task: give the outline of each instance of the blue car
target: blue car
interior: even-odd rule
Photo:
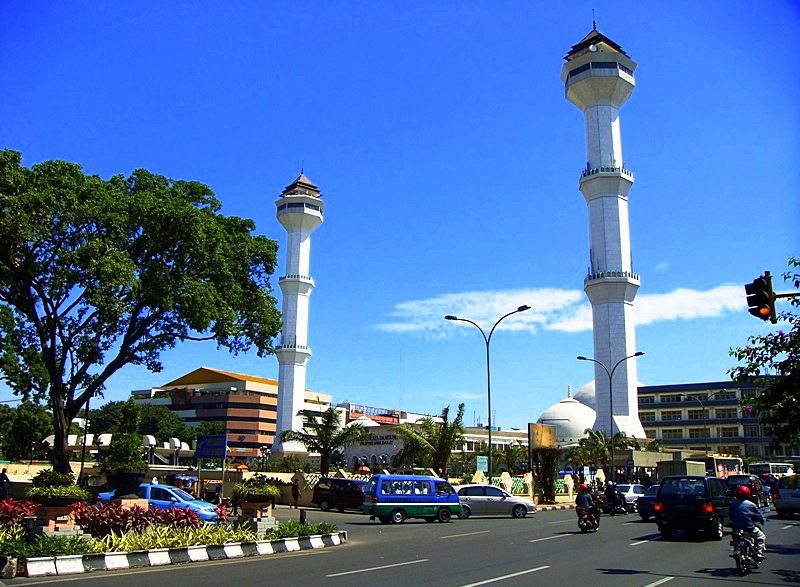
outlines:
[[[167,509],[172,507],[183,508],[189,508],[198,514],[200,519],[206,522],[216,522],[219,516],[219,510],[216,505],[196,498],[190,494],[179,488],[171,485],[142,483],[135,492],[137,496],[143,499],[147,499],[150,508]],[[98,500],[102,502],[109,501],[114,496],[114,490],[98,494]]]

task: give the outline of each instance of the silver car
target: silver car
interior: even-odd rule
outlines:
[[[471,515],[510,515],[515,518],[522,518],[529,514],[536,513],[536,507],[532,500],[525,497],[515,496],[496,486],[475,484],[461,486],[457,488],[462,511],[459,517],[467,519]]]

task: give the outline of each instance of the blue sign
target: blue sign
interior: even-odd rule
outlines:
[[[488,456],[476,456],[476,470],[484,473],[488,472]]]
[[[198,437],[195,454],[197,459],[225,459],[227,455],[227,435],[202,435]]]

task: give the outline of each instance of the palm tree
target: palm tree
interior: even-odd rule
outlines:
[[[446,474],[452,452],[462,447],[464,430],[463,423],[464,404],[460,403],[458,407],[457,415],[451,423],[449,419],[449,406],[443,408],[440,417],[442,421],[437,423],[432,417],[427,416],[414,424],[399,424],[394,428],[397,434],[403,441],[404,446],[393,458],[393,466],[400,466],[407,463],[414,463],[432,468],[440,475]]]
[[[316,452],[320,454],[320,471],[322,475],[327,475],[330,467],[331,456],[336,449],[341,449],[362,439],[366,434],[366,429],[360,424],[352,424],[342,427],[339,415],[335,407],[330,407],[319,416],[303,411],[297,413],[305,418],[302,431],[287,430],[280,433],[279,442],[298,442],[306,447],[309,452]]]
[[[581,440],[581,444],[586,450],[592,462],[597,465],[601,465],[604,469],[609,461],[609,442],[603,430],[594,431],[588,428],[584,431],[587,436],[587,438]]]
[[[520,441],[516,441],[516,443],[511,443],[505,446],[504,450],[500,454],[498,461],[502,465],[504,465],[509,473],[514,473],[518,464],[526,460],[527,458],[527,447],[523,445]]]

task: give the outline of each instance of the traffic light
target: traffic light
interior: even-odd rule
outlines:
[[[757,278],[751,283],[744,286],[747,295],[748,311],[752,315],[763,320],[770,320],[773,324],[777,323],[775,304],[775,295],[772,288],[771,275],[767,270],[764,275]]]

